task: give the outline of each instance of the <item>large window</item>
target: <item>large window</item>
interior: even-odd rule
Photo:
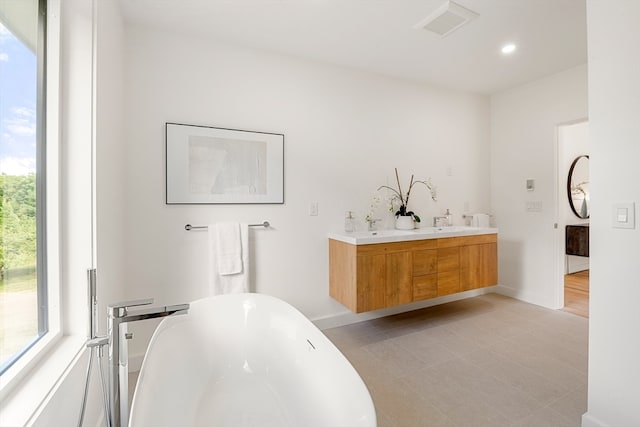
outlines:
[[[44,162],[44,128],[45,8],[45,0],[0,0],[0,374],[7,369],[47,331],[47,301],[45,277],[46,259],[45,255]]]

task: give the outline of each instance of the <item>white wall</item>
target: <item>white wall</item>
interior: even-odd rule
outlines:
[[[125,232],[125,216],[126,204],[122,193],[126,186],[125,177],[125,165],[122,157],[126,150],[126,143],[123,132],[124,76],[124,23],[121,16],[118,2],[109,2],[97,1],[98,11],[96,98],[96,147],[95,152],[96,174],[96,265],[98,272],[99,334],[106,334],[106,321],[107,305],[118,301],[123,297],[124,269],[124,252],[122,248]]]
[[[393,184],[393,167],[398,167],[406,186],[411,173],[422,179],[430,176],[439,188],[439,203],[432,203],[426,189],[415,187],[411,204],[426,220],[450,207],[460,224],[465,201],[473,211],[489,210],[488,99],[483,96],[443,90],[406,81],[140,28],[128,28],[126,44],[127,77],[126,90],[126,212],[125,271],[127,298],[155,297],[158,303],[186,302],[208,294],[206,232],[184,232],[184,224],[206,224],[226,220],[253,222],[270,220],[273,230],[252,230],[254,290],[286,299],[312,319],[338,315],[348,310],[328,296],[328,231],[342,229],[345,210],[352,210],[363,219],[374,191],[382,184]],[[285,135],[285,205],[180,206],[164,204],[164,122],[174,122],[281,133]],[[311,218],[307,212],[311,201],[319,202],[319,215]],[[146,343],[143,339],[131,352],[142,352]],[[447,176],[446,167],[451,166],[452,176]]]
[[[636,0],[622,0],[614,3],[602,0],[587,0],[589,58],[590,131],[592,192],[590,302],[589,384],[588,411],[583,418],[583,426],[640,426],[640,371],[637,364],[640,359],[640,342],[637,337],[640,326],[640,311],[637,304],[640,299],[640,279],[637,270],[640,241],[639,207],[640,195],[637,161],[640,156],[640,79],[640,56],[630,52],[637,52],[640,38],[640,3]],[[611,227],[612,205],[619,201],[636,203],[636,227],[632,230],[615,229]]]
[[[558,125],[587,118],[587,69],[585,65],[491,96],[491,205],[499,230],[499,289],[506,294],[532,303],[552,308],[561,308],[561,289],[558,285],[563,268],[559,245],[564,230],[553,228],[558,219],[558,213],[555,208],[557,199],[556,133]],[[525,207],[528,202],[541,202],[541,212],[526,212]],[[526,190],[526,179],[535,179],[535,189],[532,193]]]
[[[588,132],[588,122],[581,122],[573,124],[563,125],[558,128],[558,223],[559,229],[563,234],[560,239],[560,253],[564,254],[566,251],[565,239],[566,231],[566,225],[589,223],[589,219],[582,219],[577,217],[572,211],[568,200],[567,189],[568,173],[573,162],[578,156],[589,155]],[[568,274],[588,269],[589,267],[589,258],[570,255],[564,255],[565,262],[563,274]],[[581,205],[577,205],[574,209],[579,210]]]

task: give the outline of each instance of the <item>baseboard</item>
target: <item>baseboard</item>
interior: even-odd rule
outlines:
[[[322,330],[357,323],[368,320],[384,317],[415,310],[473,297],[487,293],[494,292],[494,287],[483,288],[440,297],[403,305],[395,307],[357,314],[352,312],[347,312],[329,316],[311,319],[315,326]]]
[[[567,274],[575,273],[581,271],[588,270],[590,265],[590,261],[589,257],[582,257],[567,255],[567,259],[566,264]]]
[[[510,297],[525,302],[547,308],[556,310],[563,307],[557,307],[549,301],[544,301],[540,299],[538,295],[524,292],[518,289],[503,285],[496,285],[493,291],[502,295]]]
[[[608,427],[608,425],[597,419],[588,413],[583,414],[581,427]]]

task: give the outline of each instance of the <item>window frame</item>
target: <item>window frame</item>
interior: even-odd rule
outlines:
[[[32,373],[41,370],[44,365],[55,364],[59,366],[65,365],[77,355],[82,346],[82,338],[71,335],[66,340],[62,333],[60,267],[60,182],[60,66],[61,62],[60,51],[61,36],[60,19],[61,5],[59,0],[38,0],[38,51],[44,50],[44,60],[38,59],[38,95],[36,131],[41,144],[37,153],[37,168],[36,180],[40,182],[36,185],[37,215],[37,263],[47,267],[38,269],[37,275],[38,287],[38,325],[39,335],[14,356],[0,377],[0,401],[4,401],[2,411],[6,413],[5,405],[10,405],[14,397],[20,401],[20,406],[41,392],[45,382],[40,380],[41,386],[30,384]],[[48,376],[55,377],[45,365],[42,380]]]
[[[42,339],[49,331],[49,320],[47,261],[47,211],[46,207],[47,183],[46,173],[47,167],[47,137],[46,133],[47,95],[47,0],[37,0],[36,69],[36,169],[35,180],[36,206],[36,284],[37,306],[37,335],[24,345],[22,349],[17,352],[0,367],[0,377],[9,371],[11,367]]]
[[[10,425],[25,425],[40,424],[54,418],[66,425],[76,423],[75,416],[64,410],[67,394],[86,370],[87,357],[86,342],[87,309],[86,304],[86,268],[95,266],[95,145],[93,120],[95,96],[94,81],[95,77],[97,12],[98,4],[97,0],[46,0],[47,7],[46,124],[46,176],[47,288],[49,332],[33,345],[0,379],[0,412],[3,423]]]
[[[37,86],[36,141],[37,146],[36,151],[36,216],[37,220],[36,231],[36,237],[37,247],[36,251],[37,267],[38,331],[38,340],[49,332],[48,276],[47,249],[47,136],[47,90],[48,86],[47,77],[48,50],[47,45],[47,0],[38,0],[37,71]]]

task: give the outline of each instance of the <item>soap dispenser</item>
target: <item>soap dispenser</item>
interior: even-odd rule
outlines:
[[[445,214],[446,218],[446,225],[448,226],[452,226],[453,224],[452,214],[451,214],[449,209],[447,209]]]
[[[354,230],[354,219],[352,213],[352,211],[347,211],[345,217],[344,228],[346,232],[353,232]]]

